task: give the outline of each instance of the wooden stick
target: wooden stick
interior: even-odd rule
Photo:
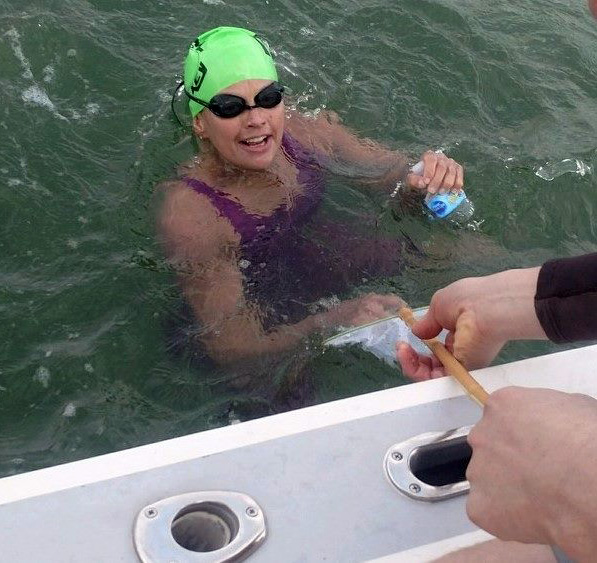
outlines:
[[[464,388],[471,398],[473,398],[480,406],[484,406],[489,396],[487,392],[471,375],[466,369],[438,339],[435,338],[430,340],[422,340],[439,360],[446,369]],[[412,310],[406,306],[401,308],[398,312],[399,316],[411,329],[415,321],[415,318]]]

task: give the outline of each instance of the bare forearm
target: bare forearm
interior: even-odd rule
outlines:
[[[345,172],[353,177],[357,175],[362,183],[385,188],[394,188],[398,182],[404,182],[409,172],[410,168],[407,157],[400,152],[391,150],[370,140],[358,141],[354,146],[347,144],[338,144],[330,157],[329,165],[334,172],[341,173]]]
[[[482,278],[485,294],[481,302],[483,306],[488,307],[487,314],[482,313],[487,320],[488,330],[492,330],[490,324],[494,325],[497,336],[503,340],[530,339],[550,339],[556,342],[565,342],[594,339],[597,335],[597,317],[595,313],[597,302],[596,282],[597,278],[597,253],[588,255],[549,261],[541,267],[510,270]]]
[[[505,341],[523,339],[547,339],[535,312],[534,300],[540,267],[533,268],[509,270],[492,275],[482,279],[484,296],[479,309],[485,308],[485,312],[479,311],[485,319],[484,329],[493,333],[497,339]]]
[[[405,155],[393,150],[374,140],[359,137],[341,123],[339,117],[332,112],[325,112],[312,119],[300,114],[293,114],[292,118],[288,123],[288,131],[317,154],[323,157],[323,164],[335,173],[348,175],[352,177],[358,176],[365,183],[382,185],[387,187],[405,179],[409,169],[408,160]]]
[[[390,294],[366,294],[359,297],[342,302],[324,312],[309,316],[292,325],[280,325],[266,332],[259,320],[260,316],[252,313],[248,310],[219,324],[217,330],[213,327],[204,340],[210,350],[210,354],[221,361],[228,362],[259,355],[276,354],[296,347],[312,334],[333,330],[340,326],[355,326],[386,317],[394,313],[404,303],[398,296]]]
[[[296,348],[312,334],[321,330],[325,324],[320,315],[313,315],[291,325],[281,325],[272,330],[266,332],[255,322],[243,320],[239,322],[231,321],[223,324],[216,330],[212,330],[204,336],[203,341],[211,357],[220,364],[229,364],[259,356],[276,355]]]

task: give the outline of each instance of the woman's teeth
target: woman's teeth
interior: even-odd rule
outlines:
[[[267,138],[267,135],[262,135],[264,136],[255,137],[241,141],[245,144],[253,146],[261,144],[265,142]]]

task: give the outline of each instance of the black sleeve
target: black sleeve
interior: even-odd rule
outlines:
[[[558,343],[597,339],[597,252],[577,257],[547,261],[540,270],[535,298],[535,310],[540,323],[550,340]]]

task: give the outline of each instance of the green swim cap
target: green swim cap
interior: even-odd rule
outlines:
[[[252,79],[278,80],[275,64],[267,44],[258,38],[255,33],[242,28],[232,27],[218,27],[201,34],[191,45],[184,64],[184,88],[186,93],[208,103],[214,95],[231,85],[243,80]],[[205,108],[191,99],[188,104],[193,118]]]

